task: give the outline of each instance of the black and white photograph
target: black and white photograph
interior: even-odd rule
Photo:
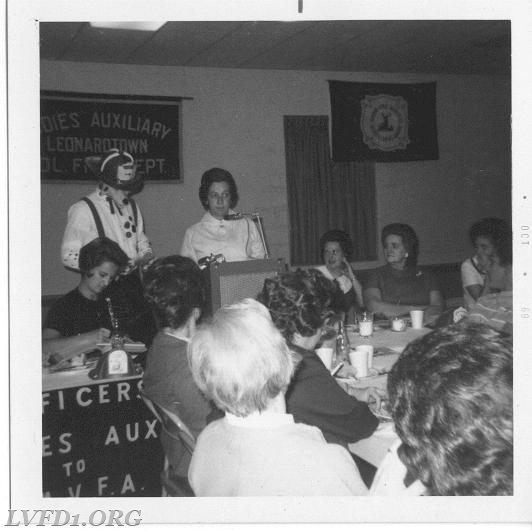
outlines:
[[[6,309],[4,397],[7,525],[101,525],[339,523],[532,523],[531,492],[532,400],[530,391],[532,188],[526,154],[530,152],[532,12],[531,2],[451,1],[442,6],[412,1],[359,3],[340,1],[207,2],[48,2],[7,0],[6,11]]]

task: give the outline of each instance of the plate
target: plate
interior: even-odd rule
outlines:
[[[387,373],[387,370],[381,370],[374,368],[370,368],[368,371],[368,375],[364,377],[357,377],[350,374],[348,376],[336,375],[335,378],[345,381],[363,381],[374,378]]]

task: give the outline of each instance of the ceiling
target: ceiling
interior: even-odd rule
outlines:
[[[40,24],[40,45],[41,59],[67,61],[148,65],[232,68],[420,73],[449,74],[510,75],[511,51],[510,20],[452,20],[441,21],[419,20],[338,20],[334,21],[303,21],[299,22],[251,21],[167,22],[156,32],[132,30],[95,28],[86,22],[44,22]]]

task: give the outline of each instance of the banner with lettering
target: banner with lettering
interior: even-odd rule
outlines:
[[[141,96],[124,96],[42,91],[40,114],[41,144],[41,179],[66,181],[93,180],[94,176],[83,160],[87,157],[115,148],[127,151],[135,158],[137,170],[144,173],[146,181],[169,180],[180,181],[182,177],[181,169],[180,106],[182,98]]]
[[[43,497],[76,497],[161,496],[160,474],[164,463],[164,454],[158,435],[160,427],[157,420],[143,402],[139,393],[140,377],[48,391],[42,393],[42,463]]]
[[[331,108],[331,124],[332,158],[336,162],[371,160],[381,162],[428,160],[435,160],[439,158],[437,132],[436,109],[436,83],[398,84],[368,83],[329,81]]]

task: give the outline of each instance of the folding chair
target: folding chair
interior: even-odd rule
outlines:
[[[195,446],[195,438],[188,427],[183,423],[177,415],[149,398],[141,388],[140,394],[144,402],[160,423],[165,434],[171,439],[182,444],[191,455]],[[162,496],[166,496],[189,497],[194,495],[186,477],[181,477],[170,473],[171,470],[168,459],[165,455],[165,462],[163,470],[161,473]]]

